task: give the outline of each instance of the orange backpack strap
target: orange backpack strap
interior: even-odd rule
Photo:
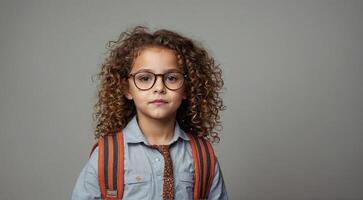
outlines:
[[[188,138],[189,136],[193,156],[194,160],[194,167],[195,171],[194,178],[194,188],[193,199],[208,199],[208,195],[210,191],[214,177],[215,173],[215,161],[216,163],[214,151],[209,141],[205,139],[192,134],[188,133]]]
[[[98,140],[93,146],[91,151],[89,155],[89,159],[90,158],[92,154],[98,145]]]
[[[116,134],[108,135],[99,138],[98,143],[99,150],[98,159],[98,174],[99,184],[101,192],[101,198],[107,200],[111,200],[122,199],[124,187],[124,148],[123,135],[121,131]]]

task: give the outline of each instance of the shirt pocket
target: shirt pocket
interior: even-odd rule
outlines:
[[[151,193],[151,174],[147,173],[139,172],[134,172],[126,174],[125,173],[124,182],[124,196],[123,194],[124,199],[150,199],[152,194]]]
[[[193,194],[194,182],[194,176],[192,173],[184,172],[179,172],[176,177],[176,199],[192,199]]]

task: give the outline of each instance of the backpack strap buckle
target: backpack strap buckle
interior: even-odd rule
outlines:
[[[106,193],[107,197],[113,198],[117,197],[117,190],[107,190]]]

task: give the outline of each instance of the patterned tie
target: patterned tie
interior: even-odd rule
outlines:
[[[156,149],[163,155],[165,163],[164,168],[163,187],[163,200],[170,200],[174,199],[174,184],[173,169],[172,162],[169,149],[169,145],[150,145],[150,147]]]

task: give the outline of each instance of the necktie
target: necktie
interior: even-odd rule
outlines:
[[[165,163],[164,166],[163,188],[163,200],[170,200],[174,199],[174,184],[173,169],[172,162],[169,149],[169,145],[150,145],[150,147],[156,149],[163,155]]]

